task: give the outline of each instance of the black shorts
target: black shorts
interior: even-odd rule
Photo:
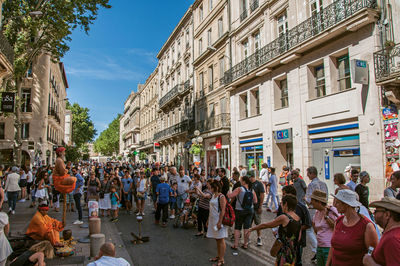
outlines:
[[[235,210],[235,230],[248,229],[251,227],[253,215],[253,209],[249,210]]]
[[[21,179],[19,182],[19,186],[22,188],[27,186],[27,180],[25,179]]]

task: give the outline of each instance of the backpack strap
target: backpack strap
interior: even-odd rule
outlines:
[[[288,217],[290,221],[293,221],[294,220],[289,214],[285,213],[282,214]]]

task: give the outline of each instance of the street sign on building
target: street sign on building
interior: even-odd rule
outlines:
[[[289,129],[279,130],[274,132],[274,136],[276,143],[291,143],[292,141],[292,130],[291,128]]]
[[[154,143],[154,152],[160,152],[160,144],[158,143]]]
[[[4,92],[2,93],[1,110],[3,112],[8,112],[12,113],[14,112],[15,100],[15,93],[11,92]]]
[[[216,137],[215,148],[217,149],[221,149],[222,147],[222,137]]]
[[[363,60],[353,59],[351,62],[351,75],[353,83],[368,85],[369,77],[369,69],[368,64],[367,62]]]

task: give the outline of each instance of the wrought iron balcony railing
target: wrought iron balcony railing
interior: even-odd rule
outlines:
[[[218,115],[214,116],[213,116],[201,121],[196,122],[196,129],[200,131],[201,132],[218,129],[230,127],[231,126],[230,115],[231,114],[226,113]]]
[[[395,77],[400,77],[400,42],[394,46],[388,46],[384,49],[381,50],[374,53],[374,57],[375,77],[377,82],[381,82]]]
[[[259,7],[259,0],[253,0],[251,4],[250,5],[250,11],[252,12]]]
[[[184,82],[186,83],[183,84],[183,88],[181,90],[180,94],[183,95],[187,93],[190,89],[190,79]]]
[[[168,128],[156,133],[154,136],[154,140],[158,140],[169,137],[189,131],[191,124],[191,120],[185,120],[181,122]]]
[[[240,20],[241,22],[245,19],[247,18],[248,14],[247,9],[244,9],[240,16]]]
[[[0,32],[0,52],[3,53],[8,60],[11,65],[13,65],[14,61],[14,51],[12,47],[9,43],[5,36]]]
[[[237,64],[233,67],[224,73],[224,81],[226,85],[254,70],[302,43],[340,23],[365,8],[376,8],[376,0],[337,0],[322,10],[280,36],[276,39],[257,51],[253,54]]]
[[[180,85],[178,84],[159,100],[159,107],[162,108],[165,106],[172,100],[180,94],[180,90],[179,89]]]

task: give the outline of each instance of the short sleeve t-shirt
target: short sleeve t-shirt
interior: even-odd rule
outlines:
[[[156,189],[159,183],[160,184],[161,182],[159,176],[158,176],[155,175],[151,176],[150,180],[152,187],[153,193],[157,192],[156,191]]]
[[[186,190],[190,189],[189,188],[189,184],[191,181],[191,179],[186,175],[182,176],[184,177],[177,177],[178,191],[178,195],[184,194]]]
[[[384,233],[376,248],[373,250],[372,256],[376,263],[380,265],[399,265],[400,263],[399,255],[400,247],[400,227],[396,227]]]
[[[129,192],[130,187],[133,182],[132,178],[128,177],[130,178],[122,178],[121,181],[123,185],[123,188],[124,192]]]
[[[260,205],[260,201],[261,193],[265,193],[264,185],[259,181],[257,180],[253,183],[252,184],[252,190],[256,193],[257,199],[257,203],[253,205],[255,209],[258,209]]]
[[[172,190],[170,187],[167,183],[161,183],[157,185],[156,192],[159,193],[158,198],[158,203],[163,204],[165,204],[169,202],[169,196],[171,192],[172,194]]]
[[[325,218],[325,216],[323,212],[318,210],[317,209],[313,218],[313,222],[317,231],[316,238],[317,236],[318,247],[331,247],[331,240],[333,232],[333,228],[330,227]],[[334,207],[330,207],[328,212],[327,215],[335,221],[339,215],[336,208]]]

